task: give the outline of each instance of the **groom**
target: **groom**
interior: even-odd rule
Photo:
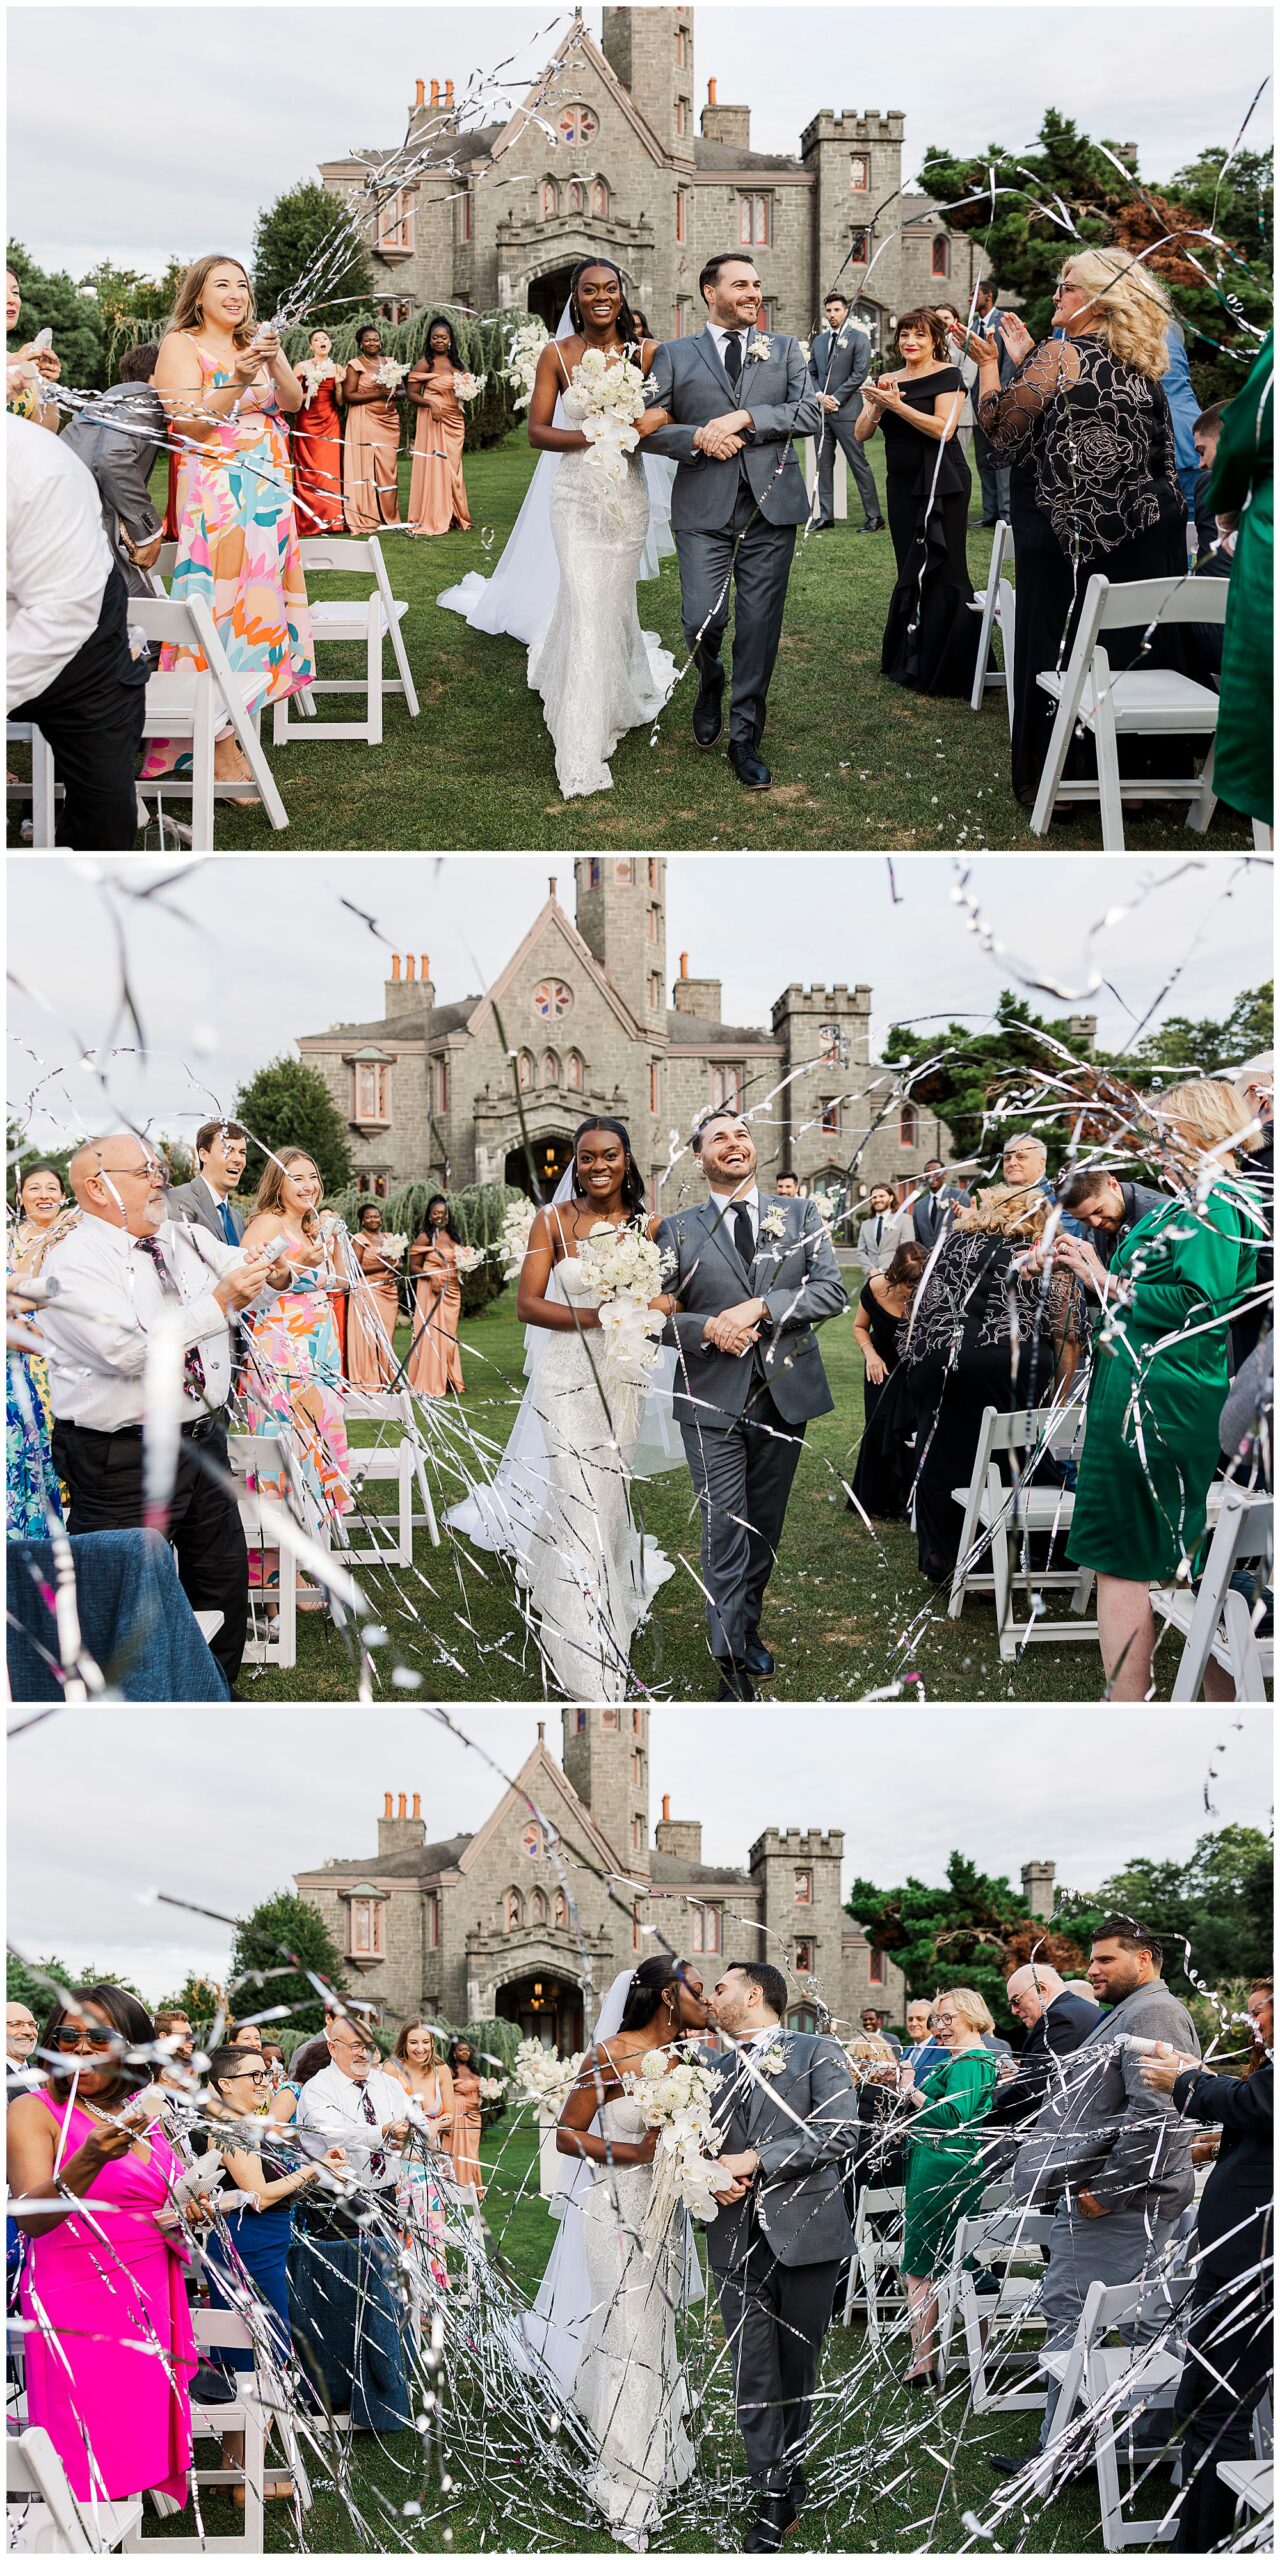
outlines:
[[[664,1220],[656,1237],[680,1312],[668,1318],[664,1339],[678,1351],[673,1403],[702,1519],[701,1561],[711,1647],[720,1669],[719,1699],[751,1700],[753,1678],[768,1677],[776,1667],[759,1634],[760,1615],[809,1418],[834,1409],[813,1327],[845,1310],[847,1302],[829,1237],[812,1201],[763,1193],[757,1188],[757,1155],[747,1120],[734,1111],[710,1111],[698,1125],[691,1143],[711,1189],[708,1201]]]
[[[705,331],[658,346],[646,393],[673,421],[647,438],[643,449],[678,461],[670,518],[680,564],[683,627],[687,646],[695,652],[701,686],[693,710],[693,734],[700,747],[713,748],[722,733],[724,673],[720,652],[727,621],[730,582],[737,583],[728,758],[744,787],[767,788],[773,777],[759,755],[768,687],[779,643],[796,530],[810,512],[803,476],[789,440],[817,433],[822,416],[799,343],[794,337],[758,331],[761,282],[750,258],[725,252],[708,260],[698,280],[709,314]]]
[[[806,2487],[802,2464],[824,2335],[829,2326],[840,2265],[852,2254],[852,2236],[841,2180],[858,2142],[857,2096],[844,2055],[832,2037],[783,2030],[788,1988],[782,1972],[768,1963],[744,1962],[728,1968],[707,2003],[715,2023],[735,2046],[714,2063],[722,2088],[713,2101],[713,2119],[726,2130],[718,2168],[732,2180],[705,2237],[734,2374],[735,2406],[757,2508],[742,2545],[746,2551],[776,2552],[802,2506]]]

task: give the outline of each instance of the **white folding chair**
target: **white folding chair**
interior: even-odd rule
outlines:
[[[1039,2307],[1045,2254],[1053,2229],[1053,2215],[1007,2206],[963,2220],[957,2229],[951,2265],[940,2300],[937,2357],[944,2377],[956,2328],[962,2332],[972,2407],[977,2411],[1043,2408],[1046,2387],[1038,2380],[1039,2346],[1028,2344],[1032,2331],[1043,2324]],[[980,2275],[998,2270],[996,2290],[978,2290]]]
[[[1046,1407],[1010,1414],[986,1407],[969,1485],[953,1488],[953,1498],[964,1508],[960,1542],[948,1600],[948,1616],[959,1619],[969,1592],[991,1592],[995,1597],[1000,1658],[1013,1661],[1024,1644],[1097,1639],[1097,1621],[1084,1615],[1094,1576],[1084,1568],[1024,1569],[1018,1561],[1024,1534],[1046,1536],[1069,1528],[1075,1496],[1065,1487],[1026,1480],[1026,1453],[1046,1448],[1061,1458],[1076,1454],[1084,1433],[1084,1406]],[[1051,1590],[1071,1590],[1071,1617],[1050,1618],[1032,1605],[1020,1619],[1014,1601],[1015,1588],[1029,1589],[1030,1598]],[[1024,1460],[1022,1479],[1016,1489],[1004,1481],[997,1462],[999,1453],[1018,1451]]]
[[[315,648],[328,643],[365,644],[366,668],[365,680],[316,678],[301,696],[304,718],[291,717],[292,696],[274,705],[273,743],[278,745],[300,738],[354,740],[377,746],[383,739],[383,697],[386,692],[403,694],[411,718],[418,717],[419,705],[400,626],[409,603],[394,597],[379,540],[311,537],[301,539],[302,564],[307,582],[310,621]],[[364,693],[367,715],[360,721],[319,721],[315,716],[315,695]],[[350,575],[371,572],[374,584],[365,596],[352,599],[316,599],[312,582],[325,575]],[[387,680],[383,672],[383,642],[389,638],[399,674]]]
[[[853,2237],[853,2256],[842,2317],[844,2326],[850,2325],[853,2310],[860,2300],[864,2309],[868,2336],[878,2338],[880,2321],[879,2280],[882,2273],[890,2270],[897,2280],[901,2264],[905,2191],[903,2187],[863,2187],[858,2194]]]
[[[982,613],[978,652],[970,707],[975,713],[981,709],[987,687],[1004,687],[1010,730],[1013,724],[1013,665],[1015,618],[1015,593],[1009,566],[1012,561],[1012,535],[1007,521],[1000,517],[995,527],[986,588],[975,593],[974,604]],[[998,627],[1001,639],[1003,666],[993,664],[994,637]]]
[[[1154,2296],[1151,2277],[1109,2288],[1098,2282],[1090,2285],[1073,2343],[1068,2350],[1043,2350],[1039,2363],[1061,2385],[1045,2449],[1054,2448],[1071,2429],[1091,2436],[1106,2551],[1173,2540],[1177,2520],[1167,2517],[1160,2522],[1123,2516],[1119,2467],[1119,2438],[1126,2437],[1136,2415],[1172,2410],[1183,2368],[1183,2356],[1139,2337],[1108,2345],[1105,2337],[1149,2310]],[[1170,2305],[1189,2288],[1190,2278],[1177,2278],[1168,2287]]]
[[[208,2404],[192,2400],[193,2463],[192,2484],[203,2490],[243,2485],[245,2496],[239,2529],[233,2533],[198,2532],[198,2546],[201,2551],[262,2551],[264,2544],[266,2449],[270,2409],[260,2389],[257,2369],[227,2374],[236,2389],[235,2402]],[[253,2347],[250,2328],[237,2312],[194,2309],[192,2319],[197,2349]],[[200,2464],[197,2449],[203,2440],[212,2439],[218,2442],[226,2435],[244,2436],[242,2463],[228,2467]],[[182,2534],[173,2538],[180,2543],[194,2539]],[[199,2525],[207,2520],[197,2511]]]
[[[31,782],[17,781],[6,785],[6,797],[16,799],[31,798],[32,845],[34,849],[52,849],[55,844],[56,822],[55,798],[56,788],[53,752],[42,732],[33,723],[6,721],[7,743],[28,746],[31,758]]]
[[[218,636],[207,600],[199,595],[185,599],[130,597],[130,618],[151,640],[199,650],[205,662],[202,670],[185,660],[171,669],[154,671],[147,682],[143,736],[190,739],[193,769],[190,783],[165,775],[138,781],[138,793],[163,800],[190,799],[192,808],[192,850],[206,852],[214,850],[214,797],[239,797],[254,787],[259,793],[273,829],[287,828],[288,815],[265,758],[257,723],[266,678],[243,679],[234,674]],[[214,783],[214,748],[217,730],[224,716],[230,723],[253,776],[252,784]]]
[[[45,2429],[37,2427],[8,2436],[6,2464],[6,2549],[32,2553],[88,2554],[141,2548],[142,2500],[77,2499],[71,2489],[63,2462]]]
[[[406,1517],[409,1528],[426,1526],[431,1545],[440,1546],[440,1534],[425,1461],[425,1447],[410,1391],[406,1388],[378,1390],[349,1387],[343,1403],[346,1421],[400,1422],[405,1433],[404,1444],[412,1451],[412,1470],[422,1501],[422,1509],[410,1509]],[[352,1467],[367,1481],[387,1480],[400,1481],[400,1460],[394,1443],[391,1447],[351,1448]],[[403,1561],[412,1562],[411,1552]]]
[[[1103,637],[1110,630],[1224,622],[1229,580],[1179,577],[1114,585],[1103,575],[1089,579],[1075,641],[1065,671],[1042,671],[1037,681],[1058,706],[1031,822],[1032,832],[1047,833],[1056,801],[1100,804],[1104,851],[1125,850],[1122,797],[1189,801],[1195,810],[1188,823],[1203,832],[1215,807],[1211,759],[1201,778],[1120,779],[1118,740],[1134,735],[1200,739],[1211,750],[1220,701],[1215,691],[1174,670],[1143,664],[1113,673]],[[1063,781],[1063,772],[1072,738],[1081,726],[1095,739],[1097,780]]]
[[[252,1632],[245,1645],[245,1663],[290,1669],[297,1666],[297,1563],[292,1548],[278,1547],[279,1588],[250,1590]],[[274,1478],[280,1471],[282,1443],[279,1438],[231,1432],[228,1437],[229,1466],[240,1489],[239,1508],[250,1553],[264,1556],[273,1543],[259,1525],[256,1501],[248,1486],[248,1477],[263,1474]],[[279,1611],[273,1627],[266,1614],[269,1606]]]
[[[1233,1679],[1237,1701],[1264,1704],[1273,1685],[1273,1638],[1258,1636],[1245,1595],[1230,1588],[1231,1577],[1241,1563],[1258,1559],[1269,1565],[1273,1557],[1273,1498],[1228,1484],[1225,1488],[1199,1588],[1155,1587],[1151,1593],[1153,1611],[1185,1637],[1172,1693],[1174,1702],[1199,1699],[1208,1662],[1212,1657]]]

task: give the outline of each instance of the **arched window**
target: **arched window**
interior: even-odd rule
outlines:
[[[567,1063],[567,1085],[572,1090],[579,1091],[583,1090],[585,1075],[584,1060],[578,1050],[574,1049],[570,1051]]]
[[[554,1900],[554,1925],[558,1928],[564,1928],[568,1926],[568,1913],[566,1897],[563,1891],[557,1891]]]
[[[950,272],[949,249],[949,240],[947,236],[934,236],[931,242],[931,274],[934,279],[946,279]]]
[[[593,215],[607,216],[609,208],[609,198],[607,184],[598,177],[592,184],[591,193],[591,208]]]
[[[555,1051],[549,1050],[544,1053],[542,1061],[542,1084],[548,1087],[558,1087],[561,1081],[560,1061]]]
[[[899,1127],[899,1143],[903,1148],[914,1147],[917,1143],[917,1114],[915,1106],[910,1103],[903,1103],[900,1108]]]
[[[545,221],[555,218],[559,211],[559,190],[557,185],[552,179],[544,179],[541,188],[541,218]]]
[[[529,1909],[530,1923],[535,1926],[546,1924],[548,1917],[548,1905],[546,1895],[538,1888],[531,1896]]]
[[[584,211],[586,207],[586,197],[583,185],[578,180],[570,181],[568,192],[568,209],[571,213]]]
[[[522,1091],[532,1089],[535,1079],[535,1063],[532,1053],[526,1049],[522,1049],[519,1054],[518,1067],[518,1076],[519,1086]]]
[[[507,1932],[517,1930],[523,1926],[524,1915],[522,1895],[515,1887],[508,1889],[505,1901],[504,1926]]]

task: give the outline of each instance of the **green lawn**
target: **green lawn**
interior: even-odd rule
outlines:
[[[440,2426],[425,2467],[409,2437],[338,2439],[349,2464],[346,2493],[321,2487],[303,2524],[302,2545],[311,2552],[374,2548],[439,2552],[613,2550],[605,2533],[586,2524],[579,2457],[552,2431],[532,2430],[507,2399],[459,2305],[450,2307]],[[1020,2414],[972,2417],[959,2378],[939,2402],[902,2392],[895,2377],[907,2358],[898,2310],[879,2357],[868,2351],[861,2321],[832,2328],[826,2347],[808,2461],[810,2497],[786,2550],[901,2552],[974,2548],[963,2519],[971,2511],[991,2528],[989,2451],[1027,2452],[1038,2421]],[[694,2404],[695,2476],[673,2505],[653,2548],[680,2553],[738,2548],[749,2504],[727,2377],[723,2338],[713,2299],[686,2317],[682,2345]],[[488,2180],[484,2211],[496,2266],[523,2299],[533,2297],[556,2228],[537,2192],[536,2138],[522,2113],[487,2131],[481,2145]],[[1083,2482],[998,2528],[997,2548],[1066,2553],[1102,2548],[1092,2482]],[[289,2509],[267,2509],[264,2548],[283,2551],[300,2547]],[[1134,2512],[1157,2516],[1168,2495],[1144,2486]],[[147,2540],[180,2538],[180,2518],[165,2526],[149,2521]],[[219,2497],[206,2509],[210,2530],[225,2530]]]
[[[991,1601],[971,1600],[959,1622],[948,1620],[943,1599],[917,1574],[915,1540],[905,1524],[879,1524],[875,1536],[846,1508],[839,1473],[850,1473],[862,1424],[861,1365],[848,1315],[823,1328],[822,1350],[837,1410],[811,1426],[789,1507],[785,1537],[766,1603],[764,1633],[780,1668],[761,1693],[770,1700],[856,1700],[914,1671],[920,1699],[1043,1702],[1098,1699],[1100,1662],[1093,1640],[1037,1646],[1012,1665],[999,1661]],[[421,1694],[443,1701],[536,1700],[544,1694],[537,1651],[526,1635],[507,1571],[498,1560],[450,1538],[436,1551],[419,1531],[413,1573],[368,1564],[356,1567],[387,1625],[397,1656],[422,1675]],[[633,1648],[635,1671],[656,1698],[699,1700],[715,1695],[696,1571],[699,1541],[683,1467],[640,1486],[645,1528],[678,1563]],[[470,1434],[487,1449],[505,1445],[523,1389],[524,1340],[510,1289],[482,1317],[464,1321],[462,1337],[467,1396],[430,1409],[436,1503],[439,1512],[461,1497],[463,1471],[475,1469]],[[299,1660],[294,1672],[245,1672],[242,1687],[252,1699],[351,1699],[351,1676],[343,1645],[325,1620],[312,1615],[299,1620]],[[1172,1681],[1174,1657],[1168,1645],[1156,1658],[1163,1682]],[[380,1695],[391,1696],[391,1664],[381,1651]],[[373,1487],[370,1505],[389,1508],[390,1487]],[[355,1426],[353,1440],[376,1437],[376,1426]],[[396,1346],[403,1356],[410,1337],[401,1327]],[[910,1628],[913,1642],[905,1653],[898,1638]]]
[[[591,850],[597,847],[921,850],[1037,848],[1009,787],[1004,695],[992,690],[980,717],[958,702],[923,702],[879,676],[880,642],[895,571],[888,533],[870,539],[845,526],[799,545],[770,709],[767,749],[777,782],[768,795],[744,792],[721,757],[697,752],[688,733],[693,691],[687,680],[663,716],[656,747],[645,730],[630,734],[615,753],[613,793],[561,803],[538,698],[527,690],[524,650],[514,640],[477,635],[434,598],[470,570],[494,565],[524,496],[533,458],[521,435],[496,450],[467,455],[466,474],[475,530],[432,539],[385,537],[394,589],[410,606],[404,627],[422,711],[414,724],[397,696],[387,702],[384,746],[298,742],[270,754],[292,821],[286,836],[274,837],[262,812],[218,805],[218,848]],[[683,662],[676,565],[667,559],[659,579],[641,586],[641,618]],[[1130,851],[1195,846],[1177,814],[1155,812],[1127,823]],[[1082,814],[1052,848],[1097,849],[1102,841],[1092,815]],[[975,583],[985,578],[990,535],[973,531],[968,554]],[[1218,813],[1212,843],[1247,843],[1245,824]],[[319,717],[358,717],[352,697],[326,697]],[[349,668],[328,650],[324,673],[360,672],[353,654]],[[401,505],[407,500],[408,460],[402,462]]]

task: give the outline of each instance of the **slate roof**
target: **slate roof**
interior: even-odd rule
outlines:
[[[736,1048],[767,1046],[781,1050],[782,1043],[769,1027],[759,1026],[743,1027],[714,1022],[680,1011],[671,1010],[667,1015],[668,1038],[673,1047],[727,1046]]]
[[[306,1038],[332,1038],[340,1036],[345,1040],[372,1041],[394,1039],[401,1043],[428,1041],[466,1027],[472,1013],[483,1000],[479,995],[472,995],[457,1003],[434,1007],[424,1018],[421,1012],[410,1012],[361,1023],[343,1022],[329,1026],[327,1032],[302,1035]]]
[[[669,1853],[654,1851],[650,1859],[650,1881],[656,1887],[721,1887],[743,1889],[755,1889],[753,1878],[747,1870],[733,1867],[715,1867],[679,1858]]]
[[[737,144],[698,137],[694,145],[695,168],[709,172],[751,169],[803,172],[803,163],[795,155],[767,153],[741,147]]]
[[[314,1874],[336,1871],[351,1875],[426,1877],[439,1874],[457,1865],[474,1835],[462,1834],[451,1839],[372,1858],[355,1859],[341,1858],[326,1861],[323,1869],[303,1871]]]

